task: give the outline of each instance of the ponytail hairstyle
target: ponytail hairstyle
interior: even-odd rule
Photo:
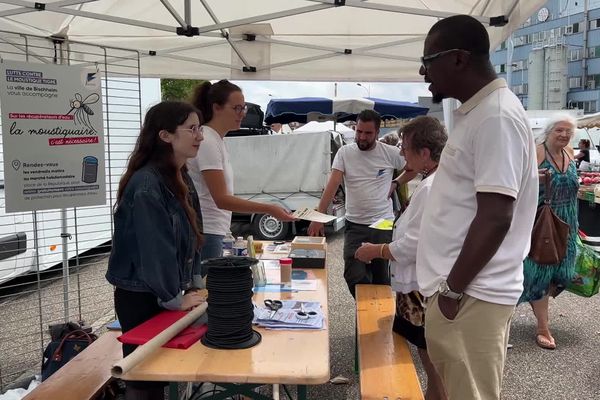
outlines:
[[[216,104],[222,106],[224,106],[227,102],[231,93],[237,91],[242,92],[241,88],[227,80],[223,79],[213,84],[209,81],[206,81],[197,86],[194,90],[190,102],[203,114],[205,123],[210,122],[213,118],[213,105]]]
[[[162,129],[174,134],[177,127],[183,124],[192,113],[197,113],[202,124],[202,114],[193,106],[185,102],[173,101],[164,101],[155,105],[148,110],[133,152],[130,156],[126,170],[119,183],[117,195],[117,205],[121,201],[126,187],[134,173],[149,163],[153,163],[163,178],[167,186],[174,194],[184,209],[197,239],[198,248],[203,241],[197,223],[197,215],[189,200],[189,189],[182,176],[187,169],[185,165],[179,170],[176,166],[174,160],[172,145],[160,139],[159,133]]]

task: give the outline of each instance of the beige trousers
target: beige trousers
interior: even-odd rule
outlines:
[[[499,400],[508,341],[510,323],[515,307],[490,303],[465,295],[461,301],[458,314],[454,320],[447,319],[441,312],[438,305],[438,293],[428,299],[425,320],[425,331],[428,353],[443,381],[450,400]]]

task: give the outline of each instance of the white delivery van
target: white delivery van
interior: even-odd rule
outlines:
[[[234,174],[234,195],[252,201],[278,203],[292,211],[300,209],[317,207],[331,171],[331,163],[335,154],[344,142],[339,133],[330,131],[297,133],[274,135],[262,135],[225,138]],[[283,223],[268,215],[260,214],[234,214],[234,221],[245,220],[251,222],[253,233],[257,238],[268,240],[284,239],[290,232],[295,233],[295,223]],[[342,201],[331,206],[328,212],[337,217],[332,223],[335,232],[344,226],[345,207]]]

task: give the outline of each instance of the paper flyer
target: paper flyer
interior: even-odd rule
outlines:
[[[374,223],[368,227],[376,229],[381,230],[393,230],[394,221],[381,218]]]
[[[312,209],[305,208],[300,210],[296,210],[293,214],[293,216],[299,219],[307,220],[316,222],[327,223],[336,219],[336,217],[330,215],[324,214]]]

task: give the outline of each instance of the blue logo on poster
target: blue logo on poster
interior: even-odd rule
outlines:
[[[91,156],[87,156],[83,158],[82,175],[82,181],[85,183],[95,183],[97,180],[98,162],[98,158]]]

